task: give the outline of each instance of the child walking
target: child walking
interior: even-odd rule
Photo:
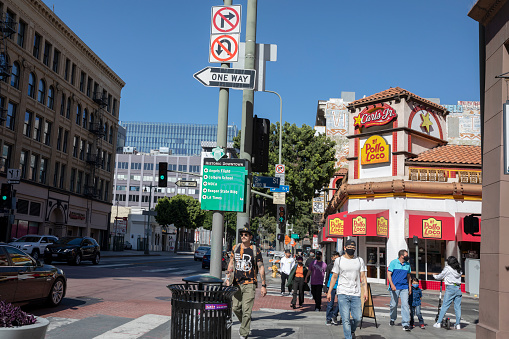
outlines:
[[[412,293],[409,299],[410,307],[410,327],[414,327],[414,314],[418,317],[419,322],[419,326],[422,330],[425,328],[424,321],[421,312],[421,305],[422,291],[419,287],[419,280],[416,278],[412,278]]]

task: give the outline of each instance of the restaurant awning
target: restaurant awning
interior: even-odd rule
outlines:
[[[481,240],[481,236],[476,236],[464,233],[464,219],[463,216],[460,220],[459,225],[459,229],[456,230],[456,241],[461,242],[459,241],[468,242],[480,242]],[[481,219],[479,216],[479,234],[481,234]]]
[[[408,237],[412,239],[414,235],[421,239],[442,240],[455,240],[455,218],[450,214],[446,212],[436,212],[414,211],[408,216],[409,226],[409,232]]]
[[[334,243],[336,242],[336,238],[334,238],[326,236],[326,227],[325,225],[321,231],[319,231],[318,237],[318,241],[320,244],[329,243]]]
[[[347,236],[365,236],[388,237],[389,233],[389,210],[359,210],[348,213],[344,234]]]
[[[344,231],[345,223],[347,219],[348,214],[349,213],[345,212],[328,215],[326,224],[323,229],[324,237],[329,238],[340,238],[345,236]]]

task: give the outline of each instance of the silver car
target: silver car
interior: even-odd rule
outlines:
[[[194,255],[194,259],[195,261],[200,260],[202,260],[204,255],[210,248],[210,246],[201,246],[195,251]]]

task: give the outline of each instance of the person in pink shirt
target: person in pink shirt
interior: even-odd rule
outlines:
[[[324,275],[327,269],[327,265],[322,259],[322,251],[316,251],[315,255],[316,259],[310,263],[309,268],[305,281],[311,276],[311,291],[313,298],[315,302],[315,311],[320,311],[321,309],[322,294]]]

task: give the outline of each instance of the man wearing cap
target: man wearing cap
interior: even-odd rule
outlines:
[[[306,282],[310,275],[311,277],[311,293],[315,302],[315,311],[320,311],[321,309],[322,296],[323,284],[324,276],[327,268],[327,264],[322,261],[322,251],[316,251],[315,254],[316,259],[309,266],[309,270],[305,278]]]
[[[241,323],[239,334],[241,339],[246,339],[250,333],[251,315],[255,297],[257,284],[257,272],[259,272],[262,284],[261,295],[263,297],[267,294],[266,286],[266,282],[262,256],[260,250],[251,244],[253,236],[251,231],[247,228],[244,228],[239,231],[242,243],[236,245],[231,252],[226,281],[227,286],[231,285],[236,286],[238,290],[233,297],[232,304],[233,311]]]
[[[346,240],[344,248],[346,253],[335,260],[333,269],[332,270],[333,274],[329,285],[332,286],[338,281],[336,293],[338,297],[338,301],[341,317],[343,320],[343,330],[345,339],[355,338],[355,331],[361,320],[362,315],[361,302],[361,288],[364,288],[364,302],[368,297],[366,274],[367,269],[363,259],[355,255],[356,245],[355,241],[351,240]],[[327,297],[328,302],[332,301],[331,289],[328,290]],[[348,321],[351,315],[352,319]]]
[[[290,250],[286,249],[288,250],[285,250],[285,255],[284,257],[280,259],[281,287],[281,295],[284,296],[285,294],[285,288],[286,282],[292,269],[295,264],[295,260],[291,255]],[[290,293],[290,287],[288,287],[288,296]]]

